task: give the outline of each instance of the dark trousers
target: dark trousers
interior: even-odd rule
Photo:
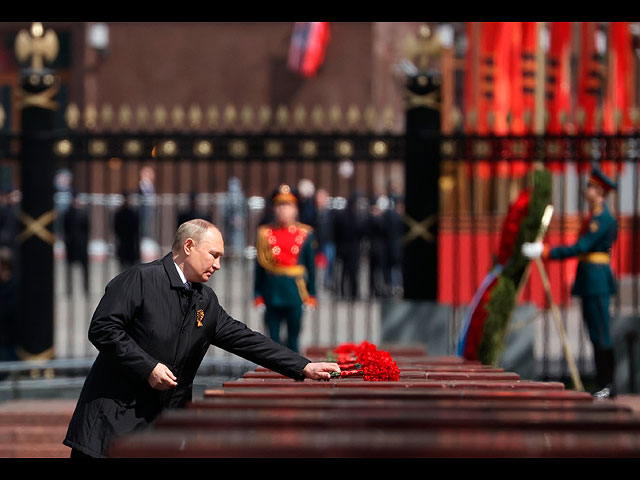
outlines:
[[[610,297],[607,295],[599,296],[595,295],[582,297],[582,307],[583,319],[588,329],[590,339],[592,343],[594,351],[594,359],[596,370],[596,389],[600,389],[605,387],[613,385],[615,374],[615,361],[610,332],[610,322],[609,305]]]
[[[294,305],[296,306],[277,307],[269,306],[265,311],[265,322],[271,339],[278,343],[282,343],[280,339],[280,328],[282,320],[286,322],[287,330],[287,340],[285,345],[294,352],[298,352],[298,339],[301,328],[302,305]]]

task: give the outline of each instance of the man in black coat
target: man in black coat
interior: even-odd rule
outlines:
[[[74,195],[72,202],[63,219],[64,236],[67,265],[67,291],[70,296],[72,293],[72,265],[79,262],[82,267],[83,277],[83,282],[85,293],[89,291],[88,253],[89,233],[89,217],[86,209],[81,206],[78,195]]]
[[[114,232],[116,236],[117,246],[116,253],[122,270],[139,262],[140,258],[140,217],[138,212],[133,205],[133,199],[131,195],[125,195],[125,203],[114,213]]]
[[[255,363],[300,381],[306,379],[329,380],[331,371],[340,372],[336,363],[313,362],[280,345],[229,316],[220,305],[214,291],[204,284],[218,269],[225,248],[221,233],[213,224],[199,218],[185,223],[178,228],[171,252],[161,259],[129,268],[110,281],[90,323],[89,338],[99,353],[86,379],[63,443],[72,448],[71,457],[107,457],[112,438],[149,426],[164,409],[184,407],[191,399],[193,379],[210,345],[214,345]]]

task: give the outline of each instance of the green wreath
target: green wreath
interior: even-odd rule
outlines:
[[[478,349],[478,358],[483,364],[496,365],[500,355],[504,349],[509,320],[516,305],[518,289],[530,260],[523,256],[521,252],[521,247],[524,242],[534,242],[539,231],[544,210],[551,202],[552,177],[550,171],[543,168],[533,170],[533,186],[527,214],[521,222],[516,239],[513,254],[503,269],[491,294],[490,299],[486,307],[488,315],[483,327],[483,334]]]

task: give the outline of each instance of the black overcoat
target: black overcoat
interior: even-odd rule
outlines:
[[[184,288],[170,253],[163,258],[150,263],[137,265],[124,271],[109,282],[92,318],[89,328],[89,339],[99,352],[83,386],[63,444],[92,456],[103,457],[108,455],[109,444],[115,436],[125,434],[148,426],[164,409],[184,407],[191,399],[193,379],[210,345],[214,345],[258,364],[297,380],[304,380],[303,369],[310,361],[232,318],[220,305],[214,291],[204,284],[194,283],[190,293]],[[146,379],[158,362],[167,365],[177,378],[178,387],[166,391],[159,391],[151,388]],[[198,327],[198,313],[200,309],[202,325]]]

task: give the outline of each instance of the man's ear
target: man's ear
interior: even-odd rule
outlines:
[[[195,243],[192,238],[187,238],[184,243],[183,246],[184,253],[187,255],[190,255],[190,252],[193,247],[195,247]]]

